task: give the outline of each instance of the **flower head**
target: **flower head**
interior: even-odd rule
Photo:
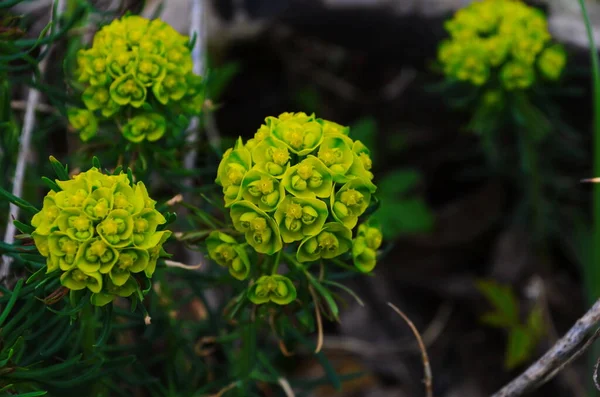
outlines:
[[[130,296],[136,285],[131,275],[143,272],[147,277],[151,277],[162,250],[162,245],[170,235],[170,231],[157,231],[158,226],[166,223],[164,216],[154,209],[155,202],[149,198],[145,186],[140,182],[132,186],[126,174],[106,175],[94,167],[66,181],[55,181],[60,191],[50,191],[44,199],[43,208],[32,218],[32,225],[35,229],[32,236],[40,254],[47,258],[47,272],[62,271],[61,284],[72,290],[88,289],[93,292],[91,302],[97,305],[107,304],[116,296]]]
[[[80,131],[82,140],[89,140],[96,132],[96,119],[115,119],[125,138],[133,142],[154,141],[160,139],[175,121],[165,120],[165,115],[180,114],[187,116],[199,114],[202,110],[204,99],[204,83],[201,77],[193,74],[191,53],[188,47],[188,37],[180,34],[160,19],[150,20],[134,15],[129,15],[113,21],[98,31],[94,37],[92,47],[78,51],[75,77],[83,86],[82,101],[90,115],[74,111],[69,114],[69,119],[74,128]],[[144,114],[140,115],[135,109],[144,110]]]
[[[453,18],[444,24],[451,38],[442,42],[438,49],[438,59],[447,78],[468,82],[473,85],[480,86],[485,84],[494,77],[498,76],[507,90],[523,90],[531,86],[536,79],[534,65],[538,65],[539,71],[543,76],[551,80],[558,78],[564,68],[566,57],[561,47],[552,45],[546,17],[542,12],[520,1],[508,0],[483,0],[472,3],[456,12]]]

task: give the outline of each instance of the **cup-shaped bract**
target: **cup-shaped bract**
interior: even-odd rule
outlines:
[[[254,248],[256,252],[271,255],[282,249],[282,241],[279,229],[274,220],[265,212],[249,201],[238,201],[231,206],[231,216],[235,229],[244,233],[248,244]]]
[[[290,158],[290,154],[287,145],[280,141],[275,140],[271,137],[267,137],[256,144],[252,151],[252,159],[257,168],[277,178],[281,178],[289,166]]]
[[[379,228],[370,226],[367,224],[361,224],[358,228],[357,237],[353,240],[352,247],[352,255],[355,267],[363,273],[367,273],[373,270],[376,264],[377,255],[377,251],[380,247],[382,243],[382,234]]]
[[[342,224],[337,222],[331,222],[325,224],[321,230],[317,235],[305,238],[299,245],[296,257],[299,262],[308,262],[315,261],[319,259],[332,259],[350,250],[352,246],[352,231]]]
[[[266,118],[267,124],[262,124],[259,128],[255,133],[253,138],[249,139],[246,143],[246,147],[250,150],[254,150],[255,147],[265,139],[271,135],[271,128],[269,123],[267,120],[271,120],[268,118]]]
[[[217,171],[217,177],[215,182],[223,187],[223,191],[225,200],[225,207],[228,207],[241,198],[242,188],[242,183],[246,174],[252,167],[252,157],[250,152],[244,145],[240,136],[233,148],[228,149],[224,154]]]
[[[92,168],[65,181],[55,181],[60,191],[50,191],[44,200],[42,209],[34,216],[31,223],[34,229],[32,236],[40,254],[47,258],[47,272],[61,271],[61,284],[67,288],[74,290],[88,289],[93,292],[91,300],[94,305],[103,305],[112,301],[115,296],[130,296],[137,283],[130,274],[144,273],[149,279],[154,271],[158,258],[165,254],[162,245],[172,232],[158,230],[159,226],[166,223],[165,217],[154,209],[156,202],[150,198],[142,181],[132,186],[127,174],[106,175],[96,168]]]
[[[566,62],[566,57],[560,46],[553,45],[546,17],[541,11],[520,1],[506,0],[482,0],[471,4],[457,11],[453,17],[444,24],[451,38],[443,41],[438,47],[438,59],[447,78],[467,82],[479,86],[500,79],[505,90],[523,90],[529,88],[536,80],[536,72],[533,66],[537,63],[540,74],[551,80],[556,80],[561,74]]]
[[[340,134],[331,134],[324,138],[324,139],[318,150],[317,156],[326,166],[332,175],[334,182],[342,183],[348,180],[346,174],[352,165],[354,158],[352,149],[353,143],[351,139],[344,135]]]
[[[324,201],[318,199],[304,198],[290,196],[286,196],[285,200],[279,205],[274,215],[275,220],[279,226],[280,231],[282,238],[285,243],[289,243],[302,240],[306,237],[315,235],[321,231],[329,215],[327,207]]]
[[[82,139],[87,140],[96,134],[98,119],[113,119],[126,139],[136,143],[159,140],[173,126],[177,128],[177,120],[168,115],[176,114],[188,117],[201,113],[204,101],[204,84],[201,77],[193,74],[192,68],[193,64],[187,36],[183,36],[161,20],[150,20],[134,15],[129,15],[113,21],[95,34],[91,48],[79,50],[76,56],[77,66],[74,76],[83,89],[82,98],[87,113],[80,109],[69,111],[69,122],[79,131]],[[138,109],[142,109],[149,114],[142,116],[136,114]],[[155,126],[144,126],[144,121]]]
[[[293,114],[285,113],[280,115],[277,121],[273,121],[272,132],[272,136],[286,144],[291,152],[298,155],[306,155],[316,149],[321,143],[323,139],[323,126],[315,120],[314,116],[308,116],[304,113],[299,113]]]
[[[367,181],[359,178],[355,178],[341,187],[336,193],[331,195],[330,203],[333,217],[350,229],[354,228],[358,221],[358,217],[364,213],[370,203],[371,197],[371,192]]]
[[[274,211],[285,197],[285,190],[280,180],[273,176],[265,172],[255,169],[251,169],[245,176],[242,185],[242,199],[251,202],[256,205],[262,210],[266,212],[270,212]]]
[[[127,123],[123,128],[123,136],[131,142],[141,142],[145,140],[151,141],[151,142],[159,140],[164,134],[166,130],[166,121],[164,117],[156,113],[144,113],[129,119]]]
[[[248,298],[255,304],[263,304],[268,302],[272,302],[278,305],[286,305],[294,301],[297,295],[296,288],[290,279],[281,275],[265,275],[258,278],[248,291]]]
[[[333,179],[329,170],[325,164],[314,156],[309,155],[297,164],[289,168],[283,176],[282,183],[286,191],[297,197],[310,198],[325,198],[330,196],[333,183]]]
[[[222,232],[212,231],[206,240],[209,256],[219,265],[228,268],[231,275],[239,280],[243,280],[247,278],[250,270],[250,261],[244,247],[232,237]]]
[[[125,284],[118,286],[114,284],[110,278],[106,279],[103,286],[103,290],[97,293],[92,294],[91,299],[92,304],[96,306],[103,306],[113,301],[117,297],[122,297],[126,298],[131,296],[135,292],[137,288],[137,283],[133,277],[129,277]]]
[[[542,76],[550,80],[556,80],[560,77],[561,73],[565,66],[566,62],[566,53],[563,47],[559,45],[554,45],[546,49],[541,53],[537,64]]]
[[[83,109],[69,109],[67,113],[68,115],[69,122],[74,129],[78,131],[82,140],[86,141],[90,139],[96,135],[98,129],[98,125],[97,120],[93,112]]]
[[[511,62],[507,62],[502,68],[500,74],[500,78],[503,85],[508,91],[527,88],[533,84],[535,80],[535,73],[532,65],[522,62],[513,61]]]
[[[335,122],[318,118],[317,121],[322,127],[324,136],[339,134],[347,136],[349,135],[350,128],[346,126],[343,126]]]

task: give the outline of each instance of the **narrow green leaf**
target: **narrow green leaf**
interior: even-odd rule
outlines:
[[[24,280],[20,279],[15,286],[14,290],[12,291],[10,299],[7,304],[2,313],[0,316],[0,329],[7,318],[9,314],[16,302],[19,296],[19,293],[24,282]]]
[[[308,275],[308,280],[322,297],[324,298],[328,306],[333,317],[337,319],[339,314],[339,310],[338,306],[335,301],[330,292],[325,288],[315,279],[310,275]]]
[[[103,169],[101,167],[100,161],[97,156],[94,156],[92,159],[92,163],[93,167],[97,168],[99,170]]]
[[[242,349],[240,355],[240,378],[244,379],[248,379],[253,370],[254,370],[257,358],[257,324],[255,321],[251,321],[244,325],[243,324],[242,337]]]
[[[353,297],[357,302],[359,305],[364,307],[364,303],[360,297],[351,289],[342,284],[329,280],[323,280],[322,283],[334,286],[339,288],[343,290]]]
[[[13,221],[13,223],[20,232],[27,234],[31,234],[36,229],[31,226],[21,222],[17,220]]]
[[[516,327],[510,330],[505,363],[506,369],[513,369],[525,361],[530,358],[531,352],[534,345],[532,336],[524,327]]]
[[[110,334],[112,328],[113,318],[113,306],[114,305],[110,304],[103,307],[103,315],[104,313],[103,326],[102,331],[98,339],[94,345],[94,347],[99,347],[103,346],[106,341],[107,341]]]
[[[0,198],[3,198],[24,210],[33,215],[39,212],[39,210],[26,201],[22,199],[15,196],[2,188],[0,188]]]
[[[66,166],[65,166],[58,160],[53,156],[50,156],[49,159],[52,167],[59,180],[64,181],[66,181],[70,179],[68,173]],[[60,187],[59,190],[61,190]]]
[[[62,190],[55,182],[48,178],[44,176],[40,179],[46,184],[47,187],[56,192],[58,192]]]

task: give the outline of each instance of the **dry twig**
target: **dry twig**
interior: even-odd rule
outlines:
[[[429,360],[424,343],[419,332],[416,328],[412,322],[400,309],[390,302],[388,304],[397,314],[401,316],[404,321],[408,324],[416,338],[420,348],[422,356],[422,360],[424,368],[424,380],[426,392],[426,397],[433,397],[433,390],[432,373]]]
[[[600,329],[594,331],[592,335],[588,337],[600,321],[600,300],[598,300],[587,313],[584,314],[573,326],[552,348],[520,375],[493,395],[492,397],[507,397],[520,396],[537,388],[548,381],[589,348],[600,335]]]

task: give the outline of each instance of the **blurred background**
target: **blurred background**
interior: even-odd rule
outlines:
[[[580,184],[580,179],[594,176],[592,170],[592,117],[588,41],[576,0],[555,0],[528,2],[547,13],[552,36],[567,47],[569,61],[559,89],[552,92],[560,122],[553,125],[554,138],[539,147],[540,171],[533,180],[517,160],[500,164],[499,169],[489,167],[479,136],[468,131],[469,109],[454,110],[451,94],[438,87],[444,78],[434,67],[439,42],[447,37],[443,22],[469,0],[203,0],[203,11],[209,74],[215,88],[211,99],[217,108],[206,130],[227,149],[238,136],[250,138],[266,118],[288,111],[316,112],[317,116],[351,126],[351,135],[371,148],[381,207],[378,216],[388,243],[373,277],[358,279],[351,286],[365,302],[365,308],[348,299],[340,324],[327,324],[324,348],[340,373],[366,372],[367,376],[345,383],[342,391],[319,387],[314,396],[398,397],[423,395],[423,372],[419,351],[408,327],[388,309],[386,302],[394,302],[411,318],[423,336],[430,356],[436,397],[474,397],[488,396],[521,372],[553,344],[597,298],[585,267],[592,249],[589,226],[592,193],[590,185]],[[594,362],[584,357],[532,395],[586,397]],[[119,6],[149,17],[157,15],[186,35],[190,26],[190,2],[182,0],[144,1],[129,0]],[[32,22],[28,36],[37,36],[48,19],[49,1],[20,3],[18,11]],[[508,326],[490,321],[490,313],[499,308],[515,313],[520,326]],[[316,374],[323,369],[314,361],[295,358],[293,373]],[[592,20],[600,19],[600,3],[589,1]],[[539,182],[541,194],[531,197],[529,187]],[[94,1],[99,9],[115,7],[110,1]],[[508,132],[502,144],[513,145]]]

